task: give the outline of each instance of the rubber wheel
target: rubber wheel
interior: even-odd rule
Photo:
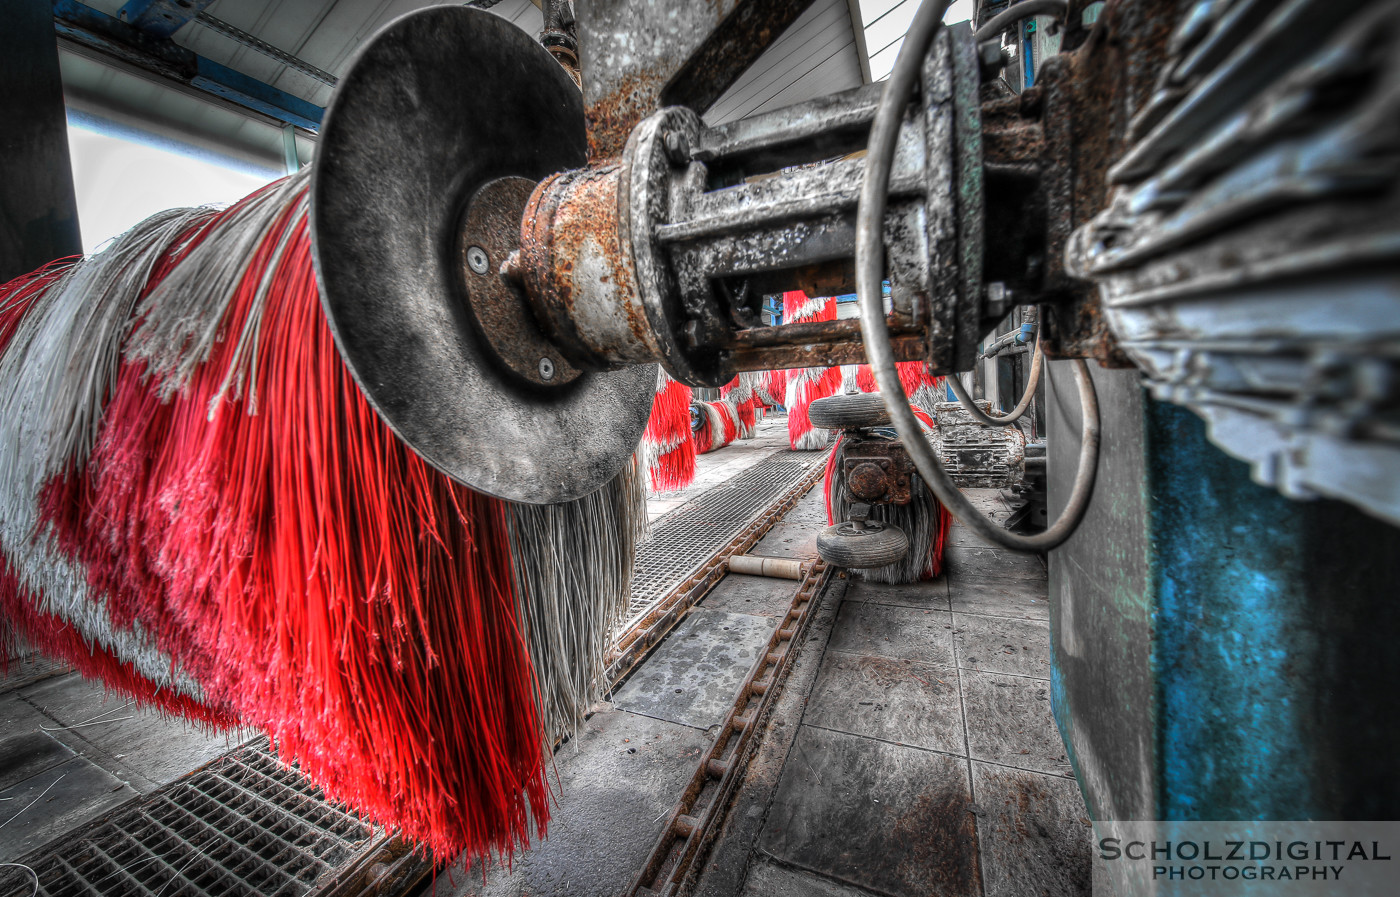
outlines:
[[[880,394],[876,393],[857,394],[832,396],[812,402],[809,408],[809,419],[814,427],[820,429],[861,429],[891,425],[891,419]]]
[[[877,521],[866,521],[863,529],[857,529],[852,521],[843,521],[822,531],[817,538],[817,547],[820,557],[829,564],[849,568],[876,568],[895,563],[904,558],[910,548],[908,538],[902,530],[890,524]]]

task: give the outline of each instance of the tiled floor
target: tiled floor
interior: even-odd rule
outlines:
[[[702,865],[696,895],[815,895],[827,897],[1088,895],[1090,831],[1086,814],[1049,711],[1047,582],[1041,560],[984,549],[958,528],[945,579],[905,587],[837,581],[814,618],[719,835]],[[795,584],[778,580],[730,575],[711,593],[555,759],[562,787],[549,838],[515,860],[512,870],[457,870],[451,895],[616,894],[636,875],[663,823]],[[813,557],[816,533],[825,523],[821,492],[814,489],[752,551],[767,556]],[[975,493],[977,504],[1004,514],[996,493]]]
[[[772,794],[748,857],[744,895],[918,895],[1016,895],[1088,895],[1090,888],[1090,833],[1088,817],[1050,712],[1048,613],[1045,572],[1041,559],[985,548],[958,526],[944,579],[908,587],[851,582],[836,612],[811,690],[789,716],[798,723],[776,776],[751,775],[745,789]],[[980,508],[1003,516],[1006,509],[992,490],[971,493]],[[729,863],[740,853],[722,840],[715,853]],[[737,840],[742,825],[730,824],[725,837]],[[755,804],[753,794],[736,800],[737,807]],[[725,877],[714,863],[707,876]]]
[[[101,683],[84,679],[59,664],[37,660],[17,663],[0,683],[0,862],[9,862],[140,794],[144,794],[191,771],[253,736],[252,731],[213,735],[191,724],[107,696]]]

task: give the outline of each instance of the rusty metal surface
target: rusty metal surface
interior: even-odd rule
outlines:
[[[933,441],[938,456],[953,481],[961,488],[1005,488],[1019,483],[1024,476],[1026,436],[1016,427],[989,427],[977,422],[956,402],[936,404],[935,408],[936,428]],[[985,413],[990,410],[990,403],[980,399],[977,403]]]
[[[618,190],[624,169],[617,165],[569,171],[541,182],[524,213],[520,257],[510,273],[519,279],[551,341],[577,365],[599,372],[653,360],[662,354],[657,335],[648,323],[633,274],[630,249],[624,248],[618,213]]]
[[[481,331],[490,350],[506,366],[522,378],[541,386],[563,386],[578,378],[580,371],[566,361],[543,332],[524,295],[500,276],[500,266],[519,246],[519,222],[536,183],[526,178],[505,177],[484,184],[470,200],[458,236],[458,263],[470,301],[465,306]]]
[[[1037,86],[1043,90],[1042,121],[1046,151],[1044,174],[1046,227],[1043,298],[1053,300],[1053,312],[1045,316],[1044,347],[1050,357],[1091,357],[1108,367],[1126,367],[1132,363],[1121,353],[1102,315],[1095,286],[1065,269],[1065,253],[1073,230],[1097,215],[1108,203],[1107,171],[1129,146],[1132,118],[1153,97],[1177,13],[1176,4],[1131,0],[1110,0],[1101,11],[1098,23],[1077,50],[1048,58],[1037,75]]]
[[[583,107],[577,90],[550,55],[525,33],[488,12],[447,6],[421,10],[397,20],[364,45],[340,81],[325,118],[311,182],[310,219],[321,300],[338,348],[369,402],[399,437],[428,462],[468,487],[505,499],[533,503],[566,501],[587,494],[616,476],[641,440],[655,386],[655,371],[644,367],[581,376],[564,388],[539,387],[500,364],[463,307],[470,299],[460,273],[457,237],[461,214],[479,187],[504,175],[536,180],[584,163]]]
[[[1400,522],[1400,327],[1400,225],[1400,5],[1392,0],[1301,1],[1280,6],[1266,3],[1197,4],[1170,35],[1153,94],[1139,96],[1126,126],[1126,147],[1105,175],[1106,209],[1076,230],[1065,255],[1075,274],[1098,283],[1106,325],[1146,376],[1155,397],[1186,405],[1209,422],[1211,441],[1252,465],[1254,477],[1291,497],[1333,496],[1391,522]],[[1120,3],[1110,27],[1129,27],[1136,4]]]
[[[582,81],[589,139],[589,159],[598,162],[619,156],[634,125],[666,105],[683,105],[698,113],[705,111],[812,1],[806,0],[591,0],[576,5],[579,56],[583,59]]]
[[[917,470],[902,443],[890,439],[866,437],[854,432],[847,432],[842,438],[842,452],[846,489],[852,499],[868,503],[907,504],[912,500],[912,484],[917,475]]]
[[[776,694],[782,690],[797,645],[802,644],[817,599],[832,570],[819,560],[814,563],[798,586],[787,612],[772,633],[765,651],[749,672],[714,742],[703,756],[692,779],[678,801],[644,866],[624,894],[672,897],[693,881],[699,865],[697,859],[704,855],[718,832],[719,825],[745,768],[760,741],[753,734],[762,730]]]

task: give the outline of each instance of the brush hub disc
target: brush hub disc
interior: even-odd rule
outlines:
[[[579,90],[548,52],[524,31],[485,11],[445,5],[414,12],[390,24],[361,49],[336,88],[321,129],[310,191],[313,249],[322,303],[342,357],[372,406],[399,437],[435,468],[477,491],[514,501],[551,504],[586,496],[619,474],[640,441],[649,413],[657,373],[651,364],[611,371],[580,371],[550,346],[521,296],[499,277],[500,266],[520,238],[520,212],[534,185],[551,174],[586,164],[584,116]]]

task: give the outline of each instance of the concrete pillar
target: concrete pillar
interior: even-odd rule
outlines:
[[[82,248],[67,139],[66,120],[51,3],[32,0],[0,0],[0,113],[0,225],[0,284],[54,259],[80,253]]]
[[[1247,467],[1209,443],[1203,422],[1188,410],[1150,399],[1140,388],[1137,371],[1103,371],[1091,363],[1103,410],[1103,453],[1091,509],[1076,535],[1050,555],[1053,708],[1090,810],[1096,819],[1263,820],[1379,820],[1400,818],[1400,778],[1394,775],[1394,746],[1400,738],[1400,531],[1338,501],[1292,501],[1250,480]],[[1047,394],[1050,516],[1058,515],[1068,496],[1077,449],[1078,408],[1068,362],[1051,363]]]

